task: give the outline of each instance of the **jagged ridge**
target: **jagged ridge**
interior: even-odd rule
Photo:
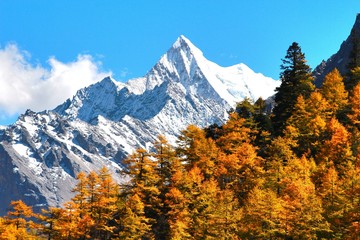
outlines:
[[[337,53],[333,54],[328,60],[324,60],[314,69],[313,74],[315,78],[315,85],[319,88],[322,84],[325,76],[334,69],[337,68],[342,75],[345,76],[347,75],[349,71],[348,66],[350,62],[350,58],[353,50],[354,44],[354,39],[360,39],[360,14],[358,14],[350,34],[348,38],[341,44],[340,48]]]
[[[117,181],[122,181],[119,171],[122,167],[122,159],[138,147],[151,148],[151,144],[160,134],[165,135],[173,144],[181,130],[192,124],[204,127],[214,123],[222,124],[228,117],[227,111],[237,102],[247,97],[255,99],[261,96],[265,98],[272,95],[278,82],[254,72],[244,64],[224,68],[207,60],[201,51],[182,35],[170,49],[144,77],[130,80],[126,83],[119,83],[109,77],[93,85],[78,91],[75,96],[51,111],[36,113],[28,111],[15,123],[0,132],[0,172],[0,183],[2,195],[7,197],[0,198],[0,213],[3,214],[10,201],[14,199],[23,199],[29,204],[36,206],[50,205],[55,206],[60,205],[71,197],[70,189],[75,185],[75,176],[81,171],[97,170],[104,165],[108,167]]]

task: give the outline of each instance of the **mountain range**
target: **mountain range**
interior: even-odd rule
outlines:
[[[46,206],[60,206],[72,197],[71,190],[76,183],[76,176],[81,171],[85,172],[96,171],[105,166],[111,171],[114,179],[118,182],[126,180],[120,174],[123,159],[137,148],[151,149],[152,145],[159,135],[164,135],[173,145],[181,131],[191,124],[204,127],[214,124],[222,124],[228,117],[228,111],[245,98],[256,100],[260,97],[265,99],[273,95],[280,82],[255,72],[243,63],[228,67],[222,67],[206,59],[201,51],[184,36],[180,36],[172,46],[144,77],[132,79],[125,83],[118,82],[108,77],[97,83],[80,90],[73,97],[54,109],[36,113],[28,109],[15,123],[0,130],[0,214],[4,214],[11,200],[21,199],[33,207],[35,211]]]
[[[228,67],[222,67],[206,59],[201,51],[184,36],[180,36],[172,46],[145,76],[122,83],[108,77],[97,83],[79,90],[75,95],[54,109],[41,112],[35,112],[28,110],[13,124],[0,129],[0,214],[4,216],[11,200],[21,199],[33,207],[35,211],[47,206],[60,206],[71,198],[72,194],[71,190],[76,183],[76,177],[79,172],[97,171],[104,165],[110,170],[114,179],[118,182],[126,181],[119,171],[124,167],[122,161],[137,148],[151,149],[153,143],[159,135],[165,136],[174,145],[178,135],[190,124],[205,127],[215,123],[220,125],[228,119],[228,111],[245,98],[256,100],[260,97],[270,99],[280,82],[255,72],[243,63]],[[341,45],[339,51],[315,68],[314,73],[316,86],[321,86],[324,76],[336,67],[343,75],[347,74],[348,67],[355,44],[360,37],[360,16],[358,15],[350,35]]]

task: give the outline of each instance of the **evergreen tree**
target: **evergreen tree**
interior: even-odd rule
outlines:
[[[298,96],[303,95],[306,99],[315,88],[313,82],[313,78],[311,75],[311,71],[310,67],[306,63],[305,56],[302,52],[300,46],[295,41],[289,48],[285,57],[286,58],[282,60],[283,64],[281,66],[282,73],[280,74],[281,84],[277,89],[276,87],[275,102],[276,104],[273,110],[273,120],[274,128],[277,134],[281,134],[285,127],[285,124],[288,118],[291,116],[292,110],[296,103]]]
[[[350,75],[347,79],[346,77],[347,81],[344,83],[346,84],[345,86],[347,90],[351,93],[353,91],[354,87],[360,83],[360,65],[358,65],[358,66],[351,69],[350,70]]]

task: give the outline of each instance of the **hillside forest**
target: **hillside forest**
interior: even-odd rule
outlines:
[[[293,42],[281,64],[280,84],[271,103],[260,99],[254,102],[249,99],[242,100],[230,113],[228,121],[221,126],[215,125],[202,129],[192,125],[185,129],[178,138],[176,147],[170,145],[163,136],[159,136],[151,150],[138,149],[123,161],[124,170],[120,173],[127,181],[117,185],[105,167],[100,172],[80,173],[77,177],[77,185],[73,188],[74,197],[62,207],[51,207],[43,209],[41,213],[34,213],[30,207],[20,200],[12,202],[7,215],[0,219],[0,239],[360,239],[360,69],[357,54],[353,54],[347,75],[341,76],[337,68],[327,74],[321,87],[315,87],[310,68],[306,63],[305,56],[298,44]]]

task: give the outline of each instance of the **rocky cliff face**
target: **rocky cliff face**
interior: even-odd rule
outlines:
[[[107,166],[113,174],[114,179],[119,182],[124,181],[123,177],[119,174],[123,159],[136,148],[151,148],[151,143],[161,134],[173,143],[180,132],[190,124],[204,127],[214,123],[222,124],[228,117],[227,111],[237,102],[247,97],[255,100],[259,97],[267,98],[272,95],[279,82],[254,72],[244,64],[223,68],[205,58],[200,50],[182,35],[161,59],[144,77],[130,80],[126,83],[119,83],[110,78],[106,78],[100,82],[78,91],[75,96],[53,110],[37,113],[29,110],[19,118],[17,122],[0,131],[0,214],[4,214],[11,200],[22,199],[37,209],[44,206],[59,206],[71,198],[71,190],[76,182],[75,177],[81,171],[87,172],[99,170],[103,166]]]
[[[354,48],[354,41],[360,41],[360,14],[358,14],[354,25],[348,38],[342,43],[338,52],[331,56],[327,61],[323,61],[314,69],[313,74],[315,77],[315,84],[318,88],[321,86],[325,76],[331,71],[335,68],[337,68],[343,76],[347,75],[349,71],[348,66],[350,62],[352,53]]]

